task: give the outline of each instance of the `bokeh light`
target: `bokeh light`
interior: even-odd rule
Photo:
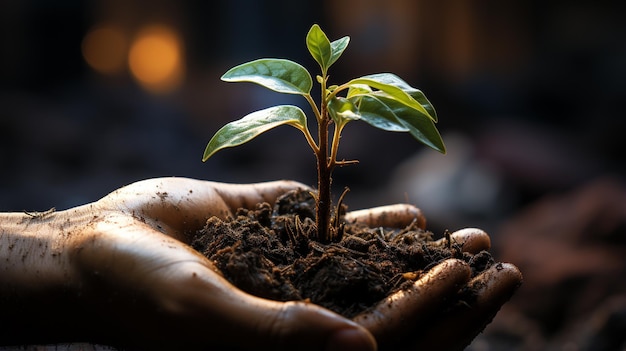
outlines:
[[[142,28],[131,45],[128,57],[128,63],[132,75],[143,87],[152,92],[159,93],[164,93],[173,91],[179,86],[182,81],[184,73],[183,60],[183,50],[180,37],[171,29],[167,27],[158,25]]]
[[[103,74],[114,74],[121,73],[125,68],[127,50],[128,42],[122,30],[112,25],[99,25],[91,29],[84,38],[82,44],[82,53],[85,60],[93,69]]]

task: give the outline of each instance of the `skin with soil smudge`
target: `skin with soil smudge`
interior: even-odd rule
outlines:
[[[315,201],[308,191],[290,192],[279,199],[273,206],[267,203],[259,204],[255,211],[239,210],[234,219],[224,221],[214,217],[209,220],[192,245],[214,262],[228,280],[241,289],[256,296],[282,301],[295,300],[308,300],[350,318],[366,310],[390,294],[414,282],[432,267],[448,258],[459,258],[470,264],[473,277],[493,264],[492,256],[486,251],[473,255],[461,251],[461,246],[453,242],[443,246],[435,244],[432,233],[413,225],[403,229],[368,228],[362,225],[347,223],[343,225],[343,236],[339,242],[324,244],[309,239],[314,231]],[[472,298],[472,292],[462,291],[459,296],[460,301]]]

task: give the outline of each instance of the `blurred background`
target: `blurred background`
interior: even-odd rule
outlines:
[[[231,182],[252,182],[287,178],[315,185],[315,160],[300,132],[288,126],[271,131],[241,147],[224,150],[202,164],[201,157],[208,140],[220,126],[253,111],[284,102],[307,107],[299,97],[281,95],[250,84],[223,83],[219,78],[229,67],[260,57],[289,58],[315,71],[318,67],[306,50],[304,38],[311,25],[318,22],[332,41],[346,35],[352,37],[348,49],[330,71],[333,84],[370,73],[393,72],[424,92],[438,111],[439,127],[449,152],[444,156],[423,146],[407,135],[383,132],[361,123],[351,123],[344,133],[339,157],[360,160],[360,164],[335,170],[336,194],[346,185],[351,189],[346,201],[352,209],[407,201],[422,207],[436,236],[464,227],[482,227],[491,234],[497,259],[516,263],[527,278],[521,290],[469,349],[478,350],[624,350],[626,330],[626,195],[625,184],[626,26],[624,9],[599,1],[345,0],[339,1],[239,0],[221,1],[121,0],[79,1],[3,0],[0,6],[0,211],[43,211],[53,207],[63,209],[96,200],[124,184],[151,177],[180,176]]]

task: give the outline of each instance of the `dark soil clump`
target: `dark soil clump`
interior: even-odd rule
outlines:
[[[340,228],[342,235],[341,241],[325,244],[310,239],[315,233],[314,217],[315,209],[314,198],[307,192],[289,192],[272,205],[265,203],[259,204],[255,210],[239,210],[234,218],[226,220],[211,218],[193,243],[193,247],[213,261],[228,280],[241,289],[256,296],[280,301],[297,300],[308,300],[350,318],[362,312],[395,291],[418,279],[433,266],[448,258],[459,258],[469,263],[474,276],[494,263],[490,254],[484,251],[476,255],[461,252],[459,244],[446,240],[435,242],[432,233],[412,225],[404,229],[372,228],[346,223]]]

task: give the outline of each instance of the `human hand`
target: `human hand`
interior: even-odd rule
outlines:
[[[496,263],[483,272],[470,279],[470,267],[460,259],[448,259],[433,268],[426,274],[415,282],[412,288],[389,296],[378,304],[373,311],[361,314],[353,320],[367,328],[375,337],[380,348],[390,350],[462,350],[489,324],[502,305],[509,300],[522,282],[522,276],[518,268],[509,263]],[[400,204],[352,212],[346,215],[347,221],[360,221],[372,227],[403,227],[414,221],[422,230],[426,225],[426,220],[419,209],[407,205]],[[487,233],[477,228],[465,228],[450,234],[449,240],[460,245],[463,252],[474,254],[490,249],[491,243]],[[462,289],[473,292],[473,300],[458,303],[457,294]],[[437,241],[439,245],[448,245],[448,239],[444,238]]]
[[[425,345],[439,346],[455,337],[459,345],[443,344],[460,348],[469,343],[514,291],[522,278],[514,266],[503,264],[469,281],[469,268],[459,260],[449,260],[432,269],[409,292],[395,295],[370,314],[358,316],[351,321],[311,303],[270,301],[246,294],[225,280],[208,259],[187,246],[194,232],[203,227],[209,216],[225,217],[240,207],[251,207],[259,201],[269,202],[286,191],[303,185],[286,181],[246,185],[235,185],[180,178],[161,178],[135,183],[114,192],[95,203],[68,210],[19,220],[38,235],[28,237],[30,247],[40,247],[39,251],[31,250],[23,262],[30,262],[33,255],[40,256],[38,267],[17,265],[0,279],[0,293],[25,292],[4,300],[19,302],[7,307],[5,316],[16,322],[0,333],[1,339],[22,342],[82,340],[122,346],[157,348],[221,347],[238,349],[317,350],[330,348],[364,350],[373,349],[376,338],[381,348],[412,344],[408,349]],[[448,306],[445,300],[468,283],[483,287],[470,312],[460,306]],[[470,252],[489,248],[489,238],[485,233],[464,231],[452,235]],[[365,211],[349,214],[347,219],[357,221],[367,220],[380,225],[390,218]],[[421,329],[431,316],[440,315],[442,310],[447,312],[428,330]],[[416,209],[404,206],[386,212],[420,215]],[[19,227],[4,226],[2,239],[9,233],[19,232]],[[16,215],[2,218],[4,223],[17,220]],[[25,308],[24,299],[40,302]],[[41,285],[55,287],[51,296]],[[15,254],[7,253],[7,260],[16,261]]]

